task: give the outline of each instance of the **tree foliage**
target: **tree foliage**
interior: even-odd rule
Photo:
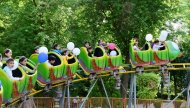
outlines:
[[[137,91],[138,89],[137,94],[138,98],[145,99],[153,99],[157,96],[158,88],[160,84],[160,79],[161,79],[159,75],[154,73],[144,73],[140,75],[138,75],[137,80]]]
[[[23,55],[30,56],[34,47],[38,45],[46,45],[50,50],[53,43],[60,43],[64,48],[67,42],[71,41],[75,43],[78,47],[82,46],[85,41],[89,41],[93,47],[100,38],[108,42],[115,42],[121,50],[124,57],[129,64],[129,43],[132,38],[134,34],[139,34],[140,40],[142,46],[145,40],[144,38],[146,34],[150,33],[157,37],[162,29],[166,29],[167,28],[165,24],[166,21],[172,21],[173,19],[177,19],[184,18],[183,22],[187,23],[187,28],[189,28],[190,24],[189,4],[188,0],[155,0],[154,2],[149,0],[79,0],[28,0],[30,1],[22,0],[5,0],[0,3],[0,49],[1,53],[7,47],[12,49],[14,56]],[[188,39],[189,34],[183,35],[185,34],[179,31],[177,32],[172,32],[172,35],[168,38],[173,39],[173,37],[177,35],[181,40],[179,43],[185,54],[189,54],[189,44],[190,40]],[[80,84],[86,86],[81,90],[76,93],[81,93],[87,89],[85,88],[90,88],[85,84]],[[127,77],[123,77],[124,85],[127,86]],[[116,93],[112,94],[113,91],[110,91],[111,96],[121,96]],[[188,56],[184,57],[184,61],[189,60]],[[180,79],[180,73],[176,79]],[[174,62],[183,62],[178,60]],[[108,87],[110,88],[109,83],[108,83]],[[108,82],[112,82],[110,79]],[[96,88],[98,89],[98,85]],[[77,89],[73,89],[74,91]]]
[[[180,48],[183,53],[183,57],[179,58],[172,62],[183,63],[188,63],[190,60],[189,54],[190,52],[189,48],[190,46],[190,37],[189,39],[190,33],[190,29],[189,31],[190,23],[190,10],[189,12],[190,8],[190,2],[187,0],[180,0],[177,10],[173,19],[169,20],[169,25],[166,26],[170,32],[170,34],[169,38],[173,40],[178,43],[178,44]],[[189,71],[171,71],[171,78],[174,82],[174,91],[176,96],[177,94],[177,93],[181,92],[182,89],[187,87],[187,86],[189,83],[190,75]]]

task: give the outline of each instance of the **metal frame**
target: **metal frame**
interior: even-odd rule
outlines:
[[[90,88],[86,97],[85,96],[85,100],[84,100],[79,108],[83,108],[83,106],[90,94],[98,80],[99,79],[101,80],[101,83],[103,87],[104,91],[106,95],[107,100],[109,105],[109,108],[112,108],[110,101],[108,96],[107,91],[104,84],[103,79],[100,77],[101,78],[97,78],[94,83]]]
[[[22,107],[27,100],[28,97],[26,95],[22,97],[24,99],[23,102],[21,102],[18,108],[22,108]],[[29,99],[31,99],[33,107],[33,108],[37,108],[36,107],[33,97],[29,97]]]
[[[130,85],[130,91],[129,98],[128,105],[126,105],[126,108],[132,108],[132,102],[134,106],[134,108],[136,108],[136,74],[134,73],[131,74]]]
[[[168,66],[167,70],[190,70],[190,63],[174,63],[166,65]],[[119,74],[134,74],[133,78],[133,84],[131,84],[132,88],[130,89],[134,88],[132,89],[136,90],[136,83],[135,84],[134,82],[136,82],[135,79],[136,81],[136,75],[135,77],[136,70],[128,71],[124,71],[123,72],[124,68],[120,68],[120,70]],[[161,70],[157,67],[159,66],[146,66],[144,72],[160,71]],[[77,79],[76,79],[71,82],[77,82],[85,80],[88,80],[88,78],[84,78],[81,76],[77,74],[76,75]],[[57,82],[52,84],[52,87],[57,87],[62,85],[65,84],[65,80],[63,81]],[[34,91],[26,96],[32,96],[37,93],[39,93],[43,91],[43,89],[39,90],[32,90]],[[15,103],[20,102],[20,98],[13,100],[8,106],[14,105]],[[109,76],[110,76],[109,72],[106,73],[98,75],[98,77]],[[128,63],[127,65],[122,66],[124,67],[129,67]],[[136,98],[136,94],[134,94],[134,98]],[[6,106],[3,103],[2,107]],[[66,91],[69,91],[69,87],[67,88],[68,90]],[[190,107],[190,103],[189,101],[189,105]],[[169,88],[168,91],[170,91]],[[68,92],[67,92],[68,94],[70,93]],[[136,102],[135,100],[134,102]],[[188,95],[189,97],[189,94]]]

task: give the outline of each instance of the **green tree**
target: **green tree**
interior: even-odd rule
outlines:
[[[4,1],[0,3],[0,47],[0,52],[7,47],[12,48],[14,56],[19,55],[24,55],[29,56],[31,53],[33,48],[38,45],[46,45],[50,50],[53,43],[57,42],[63,45],[64,47],[67,42],[72,41],[78,46],[82,46],[85,41],[88,41],[95,45],[99,38],[109,42],[115,42],[120,48],[125,59],[125,63],[129,63],[129,43],[132,38],[134,34],[139,34],[141,44],[142,46],[145,40],[144,38],[146,34],[151,33],[156,36],[158,36],[160,30],[164,28],[165,21],[167,21],[174,18],[176,12],[180,12],[176,9],[179,5],[179,0],[167,1],[169,0],[157,0],[153,2],[149,0],[140,0],[142,1],[134,0],[67,0],[34,0],[30,1],[18,0],[11,0],[7,1]],[[128,76],[123,74],[122,81],[123,85],[128,86]],[[189,10],[187,10],[185,16],[189,25]],[[188,48],[188,43],[180,41],[183,47],[184,45],[184,49]],[[122,95],[120,96],[126,97],[124,90],[122,90]],[[188,3],[188,0],[183,0],[185,4]],[[184,39],[188,39],[187,35]],[[184,9],[188,9],[188,6]]]
[[[62,31],[64,31],[67,23],[65,19],[67,11],[69,13],[67,8],[65,8],[63,2],[61,1],[43,1],[35,2],[35,0],[31,1],[21,1],[20,0],[18,4],[12,2],[10,9],[12,11],[8,11],[9,14],[14,13],[14,15],[10,16],[10,26],[8,26],[1,37],[1,50],[7,47],[11,48],[13,50],[13,54],[16,55],[24,55],[29,56],[36,45],[45,45],[50,48],[54,42],[65,44],[66,43],[65,38]],[[18,10],[14,9],[14,6],[17,6]],[[22,6],[19,5],[22,4]]]
[[[190,26],[190,13],[189,15],[190,9],[190,4],[188,0],[180,0],[178,7],[178,8],[174,17],[172,18],[174,19],[169,20],[167,26],[166,24],[166,28],[170,31],[171,31],[169,38],[173,40],[178,44],[180,48],[183,53],[183,57],[179,58],[172,62],[181,63],[188,63],[190,59],[189,55],[190,51],[189,53],[190,50],[188,50],[190,46],[189,42],[190,42],[189,34],[190,32],[189,28]],[[174,82],[174,88],[175,96],[177,96],[177,93],[181,92],[182,89],[187,87],[187,84],[188,86],[190,76],[189,71],[171,71],[171,78]]]
[[[140,38],[140,40],[142,43],[146,40],[144,38],[146,34],[151,33],[155,35],[159,34],[158,33],[162,28],[164,24],[168,19],[172,19],[174,14],[172,14],[176,12],[176,7],[178,3],[178,0],[173,1],[163,0],[158,0],[154,2],[147,0],[140,1],[134,0],[130,1],[126,0],[117,0],[119,1],[111,0],[90,0],[82,2],[83,9],[77,17],[81,17],[76,21],[80,21],[81,20],[85,22],[81,23],[86,26],[86,29],[82,32],[87,32],[95,42],[96,42],[98,38],[116,42],[119,47],[122,51],[122,53],[126,59],[126,63],[129,63],[129,44],[134,34],[139,34]],[[127,89],[128,82],[128,78],[125,74],[122,79],[122,81],[126,87]],[[121,96],[126,97],[125,91]],[[80,28],[80,26],[77,27]]]
[[[159,75],[160,74],[150,73],[144,73],[142,74],[137,76],[137,97],[143,99],[155,99],[153,98],[157,97],[158,88],[160,84],[160,79],[161,79]]]

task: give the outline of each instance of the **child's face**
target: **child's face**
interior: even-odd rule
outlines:
[[[57,45],[56,49],[60,49],[60,47],[61,46]]]
[[[38,54],[39,53],[39,49],[36,49],[35,52],[36,53]]]
[[[14,61],[9,61],[11,62],[7,63],[7,65],[9,68],[13,68],[14,64]]]
[[[100,45],[104,43],[103,42],[101,39],[99,42]]]
[[[87,43],[86,42],[85,47],[89,47],[89,43]]]
[[[7,53],[4,54],[9,58],[13,57],[12,56],[12,51],[10,51]]]
[[[50,62],[49,60],[50,64],[54,64],[55,62],[55,60],[50,60]]]
[[[103,46],[107,46],[107,43],[103,42],[103,44],[102,42]]]
[[[93,51],[90,47],[89,52],[91,53]]]
[[[69,53],[69,51],[67,51],[66,50],[65,55],[68,55]]]
[[[26,59],[22,61],[21,64],[26,66],[27,60],[28,59]]]

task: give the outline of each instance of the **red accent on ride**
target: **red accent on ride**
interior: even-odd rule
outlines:
[[[156,52],[154,52],[154,56],[155,64],[161,65],[166,64],[170,61],[168,60],[161,60],[158,56]]]
[[[53,68],[52,67],[49,69],[50,73],[50,77],[51,81],[53,81],[57,79],[54,74]]]
[[[32,81],[32,77],[29,78],[29,83],[27,89],[28,91],[32,90],[33,86]]]
[[[17,86],[16,81],[13,81],[12,96],[12,98],[16,98],[20,95],[19,94]]]
[[[118,66],[114,66],[112,63],[111,58],[109,58],[108,61],[108,63],[111,69],[116,69],[117,67]]]
[[[92,59],[92,66],[95,72],[103,70],[102,69],[101,67],[100,69],[100,67],[96,65],[95,59]]]
[[[70,66],[67,66],[67,75],[68,77],[72,77],[73,75],[71,71]]]
[[[142,60],[141,59],[138,55],[136,51],[135,54],[135,56],[137,64],[134,65],[139,66],[150,65],[150,62],[145,62]]]

